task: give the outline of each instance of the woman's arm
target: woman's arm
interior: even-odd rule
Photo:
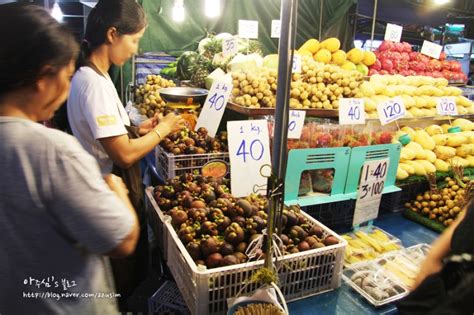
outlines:
[[[412,291],[415,289],[429,276],[440,271],[441,271],[443,264],[442,259],[447,256],[450,251],[451,247],[451,242],[454,231],[465,216],[466,209],[461,215],[459,215],[455,222],[449,226],[433,244],[431,249],[428,253],[426,258],[421,267],[417,277],[413,286],[411,289]]]
[[[170,133],[181,129],[184,121],[180,116],[171,113],[166,116],[163,119],[153,130],[142,137],[135,139],[130,139],[127,135],[123,135],[104,138],[100,138],[99,141],[113,162],[122,168],[126,169],[130,167],[145,156],[155,148],[163,138]]]

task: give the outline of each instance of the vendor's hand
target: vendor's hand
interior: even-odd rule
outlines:
[[[184,127],[185,121],[182,117],[171,112],[165,116],[164,116],[160,114],[159,117],[159,122],[158,126],[163,128],[166,129],[167,133],[165,134],[167,134],[181,130]]]
[[[159,116],[157,115],[155,115],[155,116],[151,118],[146,120],[139,125],[139,133],[141,136],[146,134],[151,131],[158,125],[159,120]]]
[[[424,261],[416,278],[413,285],[409,290],[414,291],[425,279],[431,275],[439,272],[442,270],[443,266],[442,262],[436,259],[431,259],[431,257],[427,256],[426,260]]]
[[[118,194],[123,193],[127,195],[129,191],[128,190],[126,186],[121,177],[111,174],[109,174],[103,177],[110,189]]]

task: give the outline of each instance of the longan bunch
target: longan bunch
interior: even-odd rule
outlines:
[[[155,114],[164,112],[166,103],[161,97],[158,91],[161,88],[172,87],[176,86],[174,82],[170,80],[165,79],[158,75],[148,75],[146,78],[146,83],[138,87],[135,91],[135,101],[134,105],[138,108],[140,113],[149,117],[153,117]]]

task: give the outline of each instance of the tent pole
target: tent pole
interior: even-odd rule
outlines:
[[[319,33],[318,40],[321,41],[322,33],[322,22],[323,12],[323,8],[324,0],[320,0],[320,10],[319,27]]]
[[[279,42],[279,49],[278,53],[279,57],[277,87],[274,133],[274,142],[272,154],[272,175],[269,179],[268,183],[270,207],[269,215],[267,225],[267,230],[268,236],[266,244],[265,268],[273,271],[273,246],[272,241],[276,225],[281,226],[281,215],[283,211],[284,189],[283,185],[286,172],[287,154],[287,143],[289,116],[289,108],[290,88],[292,76],[293,53],[295,48],[296,27],[298,0],[281,0],[281,34]],[[278,229],[276,233],[282,233]]]
[[[375,0],[374,7],[373,18],[371,34],[371,38],[370,51],[374,50],[373,49],[373,45],[375,29],[376,19],[378,3],[378,0]]]

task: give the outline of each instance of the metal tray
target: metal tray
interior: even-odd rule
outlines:
[[[242,106],[232,102],[228,102],[227,107],[229,110],[245,115],[249,117],[257,117],[271,115],[275,115],[275,108],[251,108]],[[338,118],[339,115],[338,110],[320,109],[295,109],[291,108],[291,110],[302,110],[306,111],[306,117],[311,117],[332,118]]]
[[[166,102],[175,103],[182,103],[190,105],[196,103],[203,105],[208,94],[208,90],[199,88],[187,87],[172,87],[168,88],[163,88],[158,90],[161,96]]]
[[[351,287],[366,299],[370,303],[376,307],[379,307],[398,300],[408,295],[409,291],[403,284],[393,277],[377,264],[373,262],[363,262],[354,265],[348,269],[344,270],[342,277],[348,284]],[[394,291],[390,297],[376,298],[361,287],[359,282],[354,282],[352,278],[358,272],[367,272],[363,281],[367,281],[368,285],[376,289],[389,288]],[[369,277],[373,277],[373,279],[368,279]]]

